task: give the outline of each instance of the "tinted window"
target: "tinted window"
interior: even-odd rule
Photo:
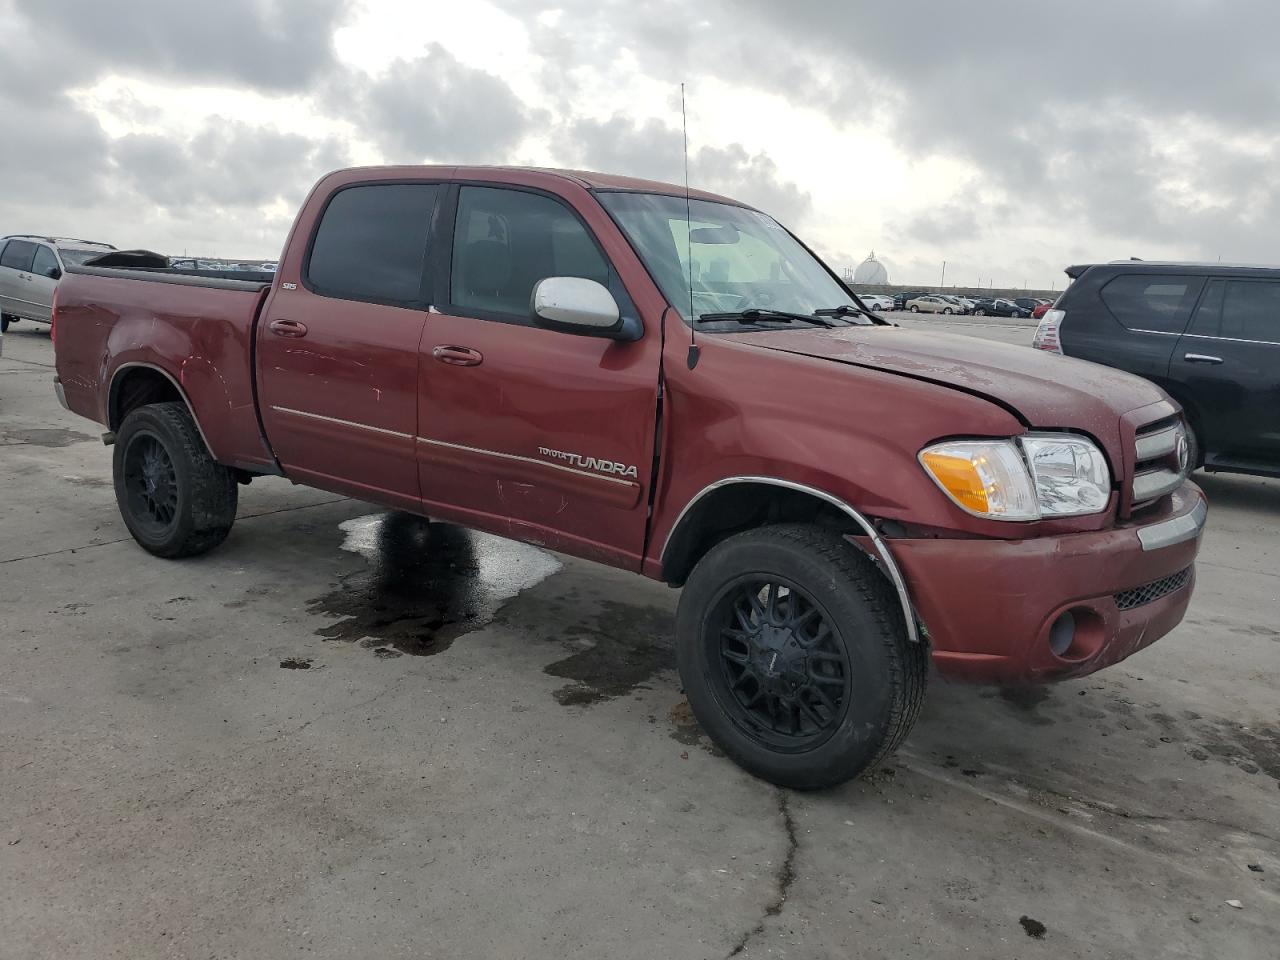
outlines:
[[[1127,275],[1117,277],[1105,285],[1101,291],[1101,297],[1113,315],[1126,327],[1133,330],[1146,330],[1171,333],[1181,333],[1185,326],[1191,306],[1199,289],[1199,282],[1190,277]]]
[[[574,276],[608,283],[609,267],[585,228],[569,209],[556,200],[537,194],[499,188],[463,187],[460,191],[454,239],[451,290],[451,303],[478,311],[528,317],[532,290],[537,281],[551,276]]]
[[[1280,342],[1280,283],[1264,281],[1230,280],[1211,280],[1189,331],[1197,335],[1269,342]]]
[[[307,269],[308,282],[316,293],[331,297],[403,305],[420,303],[429,229],[438,189],[434,184],[385,184],[352,187],[336,193],[326,208],[315,237]]]
[[[31,270],[35,274],[46,277],[52,277],[61,272],[57,259],[52,250],[42,245],[37,248]]]
[[[27,241],[11,240],[5,247],[3,252],[0,256],[0,266],[8,267],[23,271],[29,271],[36,248],[36,244]]]

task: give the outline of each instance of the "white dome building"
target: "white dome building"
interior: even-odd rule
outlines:
[[[885,285],[889,283],[888,272],[884,264],[875,258],[874,250],[853,272],[852,283],[860,285]]]

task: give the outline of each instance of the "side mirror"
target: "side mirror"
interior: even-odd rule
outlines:
[[[47,273],[48,278],[56,281],[60,279],[62,275],[61,269],[55,266],[49,269]]]
[[[534,287],[531,300],[531,309],[535,323],[541,327],[568,333],[622,340],[639,340],[640,326],[637,320],[622,317],[617,301],[605,286],[594,280],[575,277],[550,277],[539,281]]]

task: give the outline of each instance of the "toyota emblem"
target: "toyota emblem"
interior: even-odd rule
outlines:
[[[1186,473],[1189,465],[1189,444],[1185,432],[1179,434],[1177,441],[1176,450],[1179,473]]]

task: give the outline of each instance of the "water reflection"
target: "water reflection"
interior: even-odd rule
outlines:
[[[358,643],[382,656],[433,655],[447,649],[457,638],[490,622],[505,602],[559,570],[561,565],[549,554],[537,548],[444,523],[431,522],[409,514],[393,513],[361,517],[342,523],[343,549],[365,557],[367,568],[342,578],[339,588],[308,603],[310,610],[336,620],[316,631],[323,639]]]

